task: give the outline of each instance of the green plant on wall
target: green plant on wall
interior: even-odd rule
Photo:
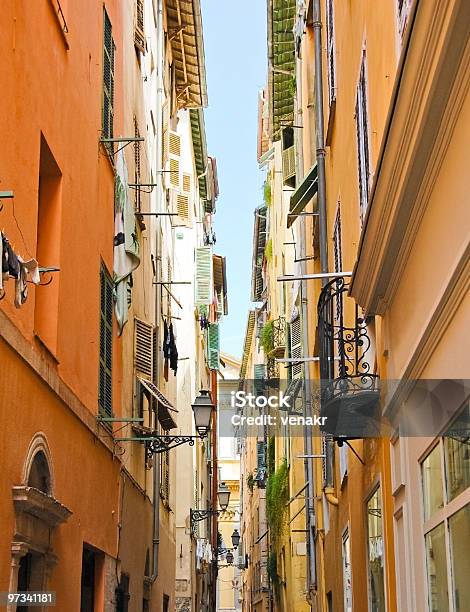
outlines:
[[[277,554],[275,550],[271,550],[268,557],[267,564],[267,572],[271,583],[274,587],[276,599],[279,599],[280,592],[279,589],[280,584],[280,580],[279,576],[277,572]]]
[[[275,470],[275,437],[273,436],[271,437],[270,437],[268,442],[267,459],[267,463],[268,475],[273,474]]]
[[[271,184],[270,181],[269,176],[268,176],[264,184],[263,190],[264,200],[266,207],[270,207],[272,200]]]
[[[266,494],[266,504],[267,516],[273,548],[275,547],[286,526],[287,509],[287,503],[289,499],[288,468],[287,461],[285,457],[276,470],[270,474],[267,481]]]
[[[260,343],[265,353],[269,353],[274,347],[274,330],[273,321],[268,321],[262,328],[260,334]]]
[[[247,478],[247,485],[252,494],[253,493],[255,481],[253,474],[254,473],[250,473]]]
[[[264,254],[267,261],[269,264],[272,260],[273,254],[273,250],[272,239],[270,238],[267,243],[265,249]]]

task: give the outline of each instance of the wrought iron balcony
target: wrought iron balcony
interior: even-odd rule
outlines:
[[[267,381],[271,381],[279,379],[279,365],[276,361],[275,358],[270,358],[267,360],[266,369],[266,377]]]
[[[285,353],[287,336],[286,330],[287,330],[285,317],[280,317],[272,322],[272,333],[271,348],[268,353],[268,358],[284,357]]]
[[[321,293],[318,304],[318,335],[321,387],[321,416],[327,417],[324,427],[324,431],[338,437],[346,439],[359,438],[373,434],[377,424],[375,419],[379,402],[379,378],[373,371],[371,343],[366,322],[354,300],[347,295],[349,285],[344,278],[337,278],[325,285]]]

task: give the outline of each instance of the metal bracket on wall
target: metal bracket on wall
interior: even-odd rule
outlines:
[[[12,191],[0,191],[0,213],[3,209],[3,204],[2,200],[5,199],[13,199],[14,197],[14,192]]]
[[[114,155],[132,143],[139,142],[143,142],[146,140],[142,137],[121,137],[117,138],[101,138],[100,141],[103,144],[113,145],[116,143],[125,143],[121,147],[114,151],[114,147],[106,147],[108,151]]]

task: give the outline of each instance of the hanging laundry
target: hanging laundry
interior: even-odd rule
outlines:
[[[163,355],[165,360],[164,369],[165,380],[168,380],[168,365],[173,371],[176,376],[178,365],[178,353],[176,345],[175,335],[172,323],[170,321],[169,327],[165,319],[164,324]]]
[[[29,275],[32,282],[37,285],[40,283],[40,276],[38,262],[34,259],[23,261],[21,257],[18,257],[18,261],[20,266],[20,271],[15,283],[15,304],[16,308],[20,308],[26,301],[28,296],[28,292],[27,281]]]
[[[19,308],[26,302],[28,294],[27,282],[29,277],[34,284],[38,285],[40,282],[40,275],[37,260],[31,259],[25,261],[15,253],[7,237],[2,233],[0,233],[1,272],[0,277],[0,289],[3,293],[4,282],[10,278],[15,279],[15,298],[14,302],[16,307]]]
[[[114,272],[115,294],[115,308],[119,335],[121,335],[124,326],[128,319],[129,300],[128,295],[130,288],[130,278],[132,273],[138,266],[140,262],[140,256],[136,222],[133,207],[129,200],[128,189],[128,175],[123,150],[117,152],[115,186],[115,225],[114,248]]]
[[[176,375],[178,367],[178,353],[176,345],[176,341],[175,334],[173,329],[173,325],[174,324],[170,323],[169,330],[169,336],[170,340],[169,345],[169,362],[170,368],[174,371],[174,375]]]

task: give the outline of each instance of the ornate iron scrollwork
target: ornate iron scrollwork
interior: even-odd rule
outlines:
[[[169,450],[172,448],[188,443],[190,447],[195,445],[196,436],[177,436],[163,435],[161,436],[157,436],[151,440],[147,440],[145,443],[147,457],[150,458],[154,454],[159,454]]]
[[[329,422],[328,433],[339,433],[331,427],[342,420],[347,428],[352,424],[357,424],[360,415],[367,417],[377,404],[379,396],[379,376],[374,373],[369,361],[371,342],[366,322],[354,300],[347,296],[349,285],[342,277],[333,280],[326,284],[321,293],[318,304],[318,335],[320,366],[322,415],[328,417]],[[356,431],[348,437],[361,437]],[[352,432],[344,431],[345,437]]]

